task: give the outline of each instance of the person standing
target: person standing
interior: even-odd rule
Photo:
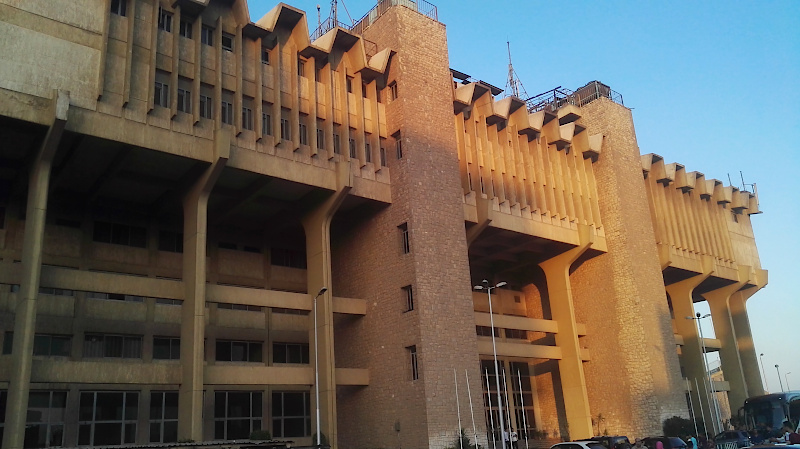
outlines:
[[[687,438],[687,444],[688,442],[691,446],[691,449],[699,449],[698,443],[697,439],[693,436],[692,435],[688,435]]]

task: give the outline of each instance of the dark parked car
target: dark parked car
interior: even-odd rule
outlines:
[[[728,443],[736,443],[738,448],[748,447],[752,445],[748,432],[739,430],[732,430],[730,431],[725,431],[719,434],[714,437],[715,443],[718,445]]]
[[[687,449],[687,443],[680,438],[674,437],[658,436],[656,437],[647,437],[643,439],[645,445],[650,449],[656,449],[657,447],[656,441],[660,441],[663,445],[664,449]]]
[[[631,449],[631,444],[627,436],[596,436],[589,439],[591,440],[599,442],[608,449]]]

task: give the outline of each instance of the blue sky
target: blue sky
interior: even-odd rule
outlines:
[[[703,2],[565,1],[434,1],[440,19],[447,27],[451,67],[500,87],[505,87],[508,67],[506,40],[510,41],[514,66],[529,96],[560,86],[573,89],[598,79],[623,95],[625,106],[632,107],[640,152],[661,154],[667,162],[677,162],[727,183],[728,176],[739,186],[741,170],[747,183],[757,183],[762,214],[752,217],[763,268],[769,270],[769,285],[750,299],[748,308],[757,351],[763,353],[769,390],[780,391],[775,365],[780,364],[781,381],[786,384],[786,372],[792,389],[800,389],[800,300],[792,267],[800,262],[800,239],[796,228],[800,222],[800,208],[792,192],[800,186],[800,153],[800,1],[707,1]],[[344,4],[354,19],[358,19],[376,3],[368,0],[348,0]],[[308,13],[310,30],[316,28],[316,1],[287,1]],[[251,18],[255,21],[277,4],[270,1],[249,1]],[[321,3],[322,18],[327,18],[331,3]],[[340,21],[348,21],[344,8],[340,6]],[[705,334],[713,332],[709,323]]]

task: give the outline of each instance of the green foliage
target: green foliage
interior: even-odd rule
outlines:
[[[677,416],[674,416],[665,420],[662,428],[665,436],[671,436],[683,438],[689,435],[695,435],[695,425],[691,420]],[[705,431],[702,422],[697,422],[697,431],[702,435]]]
[[[459,437],[455,439],[453,444],[446,449],[461,449],[463,444],[463,449],[484,449],[479,445],[470,443],[470,438],[466,434],[465,429],[461,428]]]
[[[325,434],[321,432],[320,437],[320,441],[322,446],[329,446],[329,443],[327,438]],[[312,444],[316,446],[317,440],[317,435],[315,432],[312,436]]]
[[[252,440],[257,440],[262,441],[271,440],[272,438],[271,433],[267,430],[256,430],[251,433],[249,438]]]

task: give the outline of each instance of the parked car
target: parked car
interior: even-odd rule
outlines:
[[[658,437],[647,437],[643,439],[644,445],[651,449],[656,449],[657,445],[656,442],[659,441],[663,444],[664,449],[687,449],[687,443],[680,438],[676,437],[656,436]]]
[[[738,448],[748,447],[752,445],[748,432],[739,430],[731,430],[722,432],[714,437],[715,443],[719,445],[727,443],[736,443]]]
[[[572,442],[568,442],[558,443],[550,447],[550,449],[606,449],[606,447],[600,443],[596,441],[574,441]]]
[[[591,440],[599,442],[608,449],[631,449],[631,444],[627,436],[596,436],[589,439]]]

